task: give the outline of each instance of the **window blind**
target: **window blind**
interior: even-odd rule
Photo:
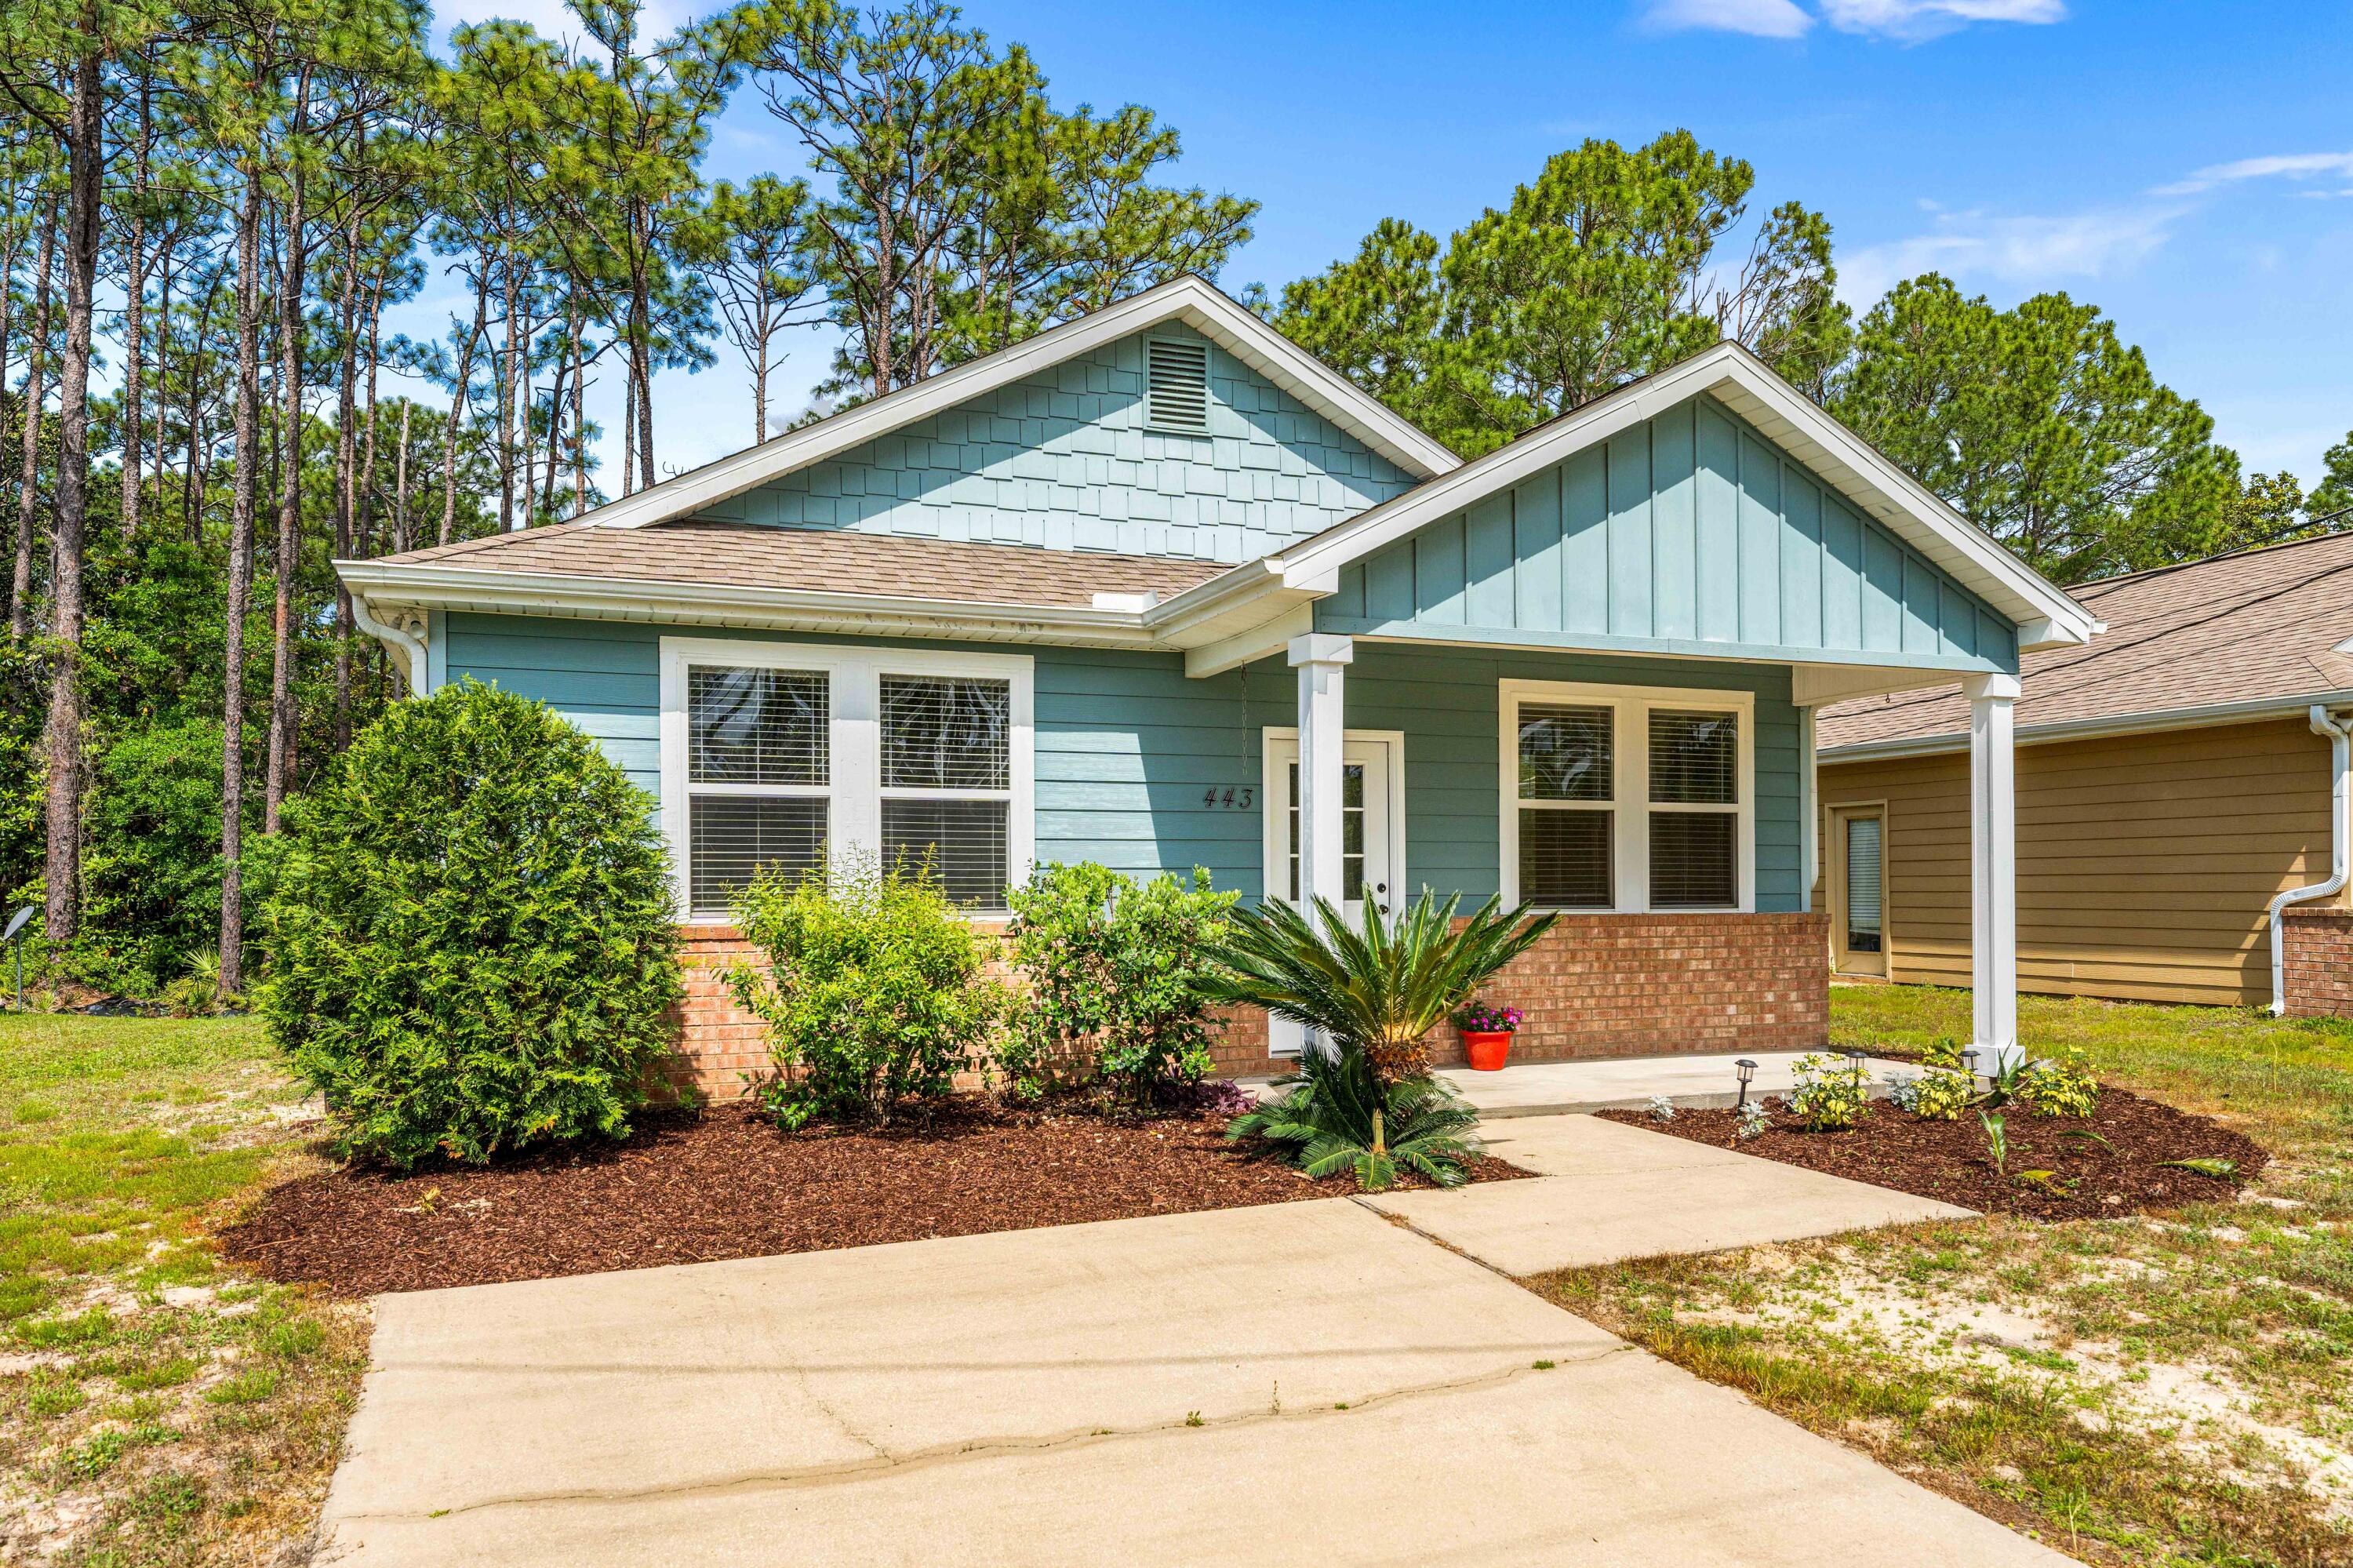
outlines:
[[[1519,895],[1524,901],[1544,906],[1567,908],[1608,908],[1615,902],[1613,844],[1615,812],[1604,810],[1522,810],[1519,823]]]
[[[1733,714],[1703,714],[1653,709],[1649,715],[1650,799],[1653,803],[1735,805],[1737,800],[1738,719]]]
[[[924,866],[951,900],[987,909],[1005,908],[1008,884],[1007,802],[992,800],[952,800],[886,798],[881,806],[883,863],[911,869]]]
[[[1883,822],[1879,817],[1847,817],[1845,828],[1845,916],[1848,948],[1854,951],[1873,952],[1881,950],[1883,937]]]
[[[1653,813],[1650,821],[1650,877],[1651,904],[1661,907],[1730,907],[1738,902],[1736,865],[1736,817],[1731,812]]]
[[[829,689],[824,673],[754,668],[694,667],[689,671],[690,780],[699,782],[823,786],[829,771]]]
[[[1007,906],[1011,769],[1011,688],[1006,680],[885,675],[881,680],[882,779],[881,849],[885,864],[925,865],[951,899],[994,910]]]
[[[1608,707],[1526,703],[1519,708],[1518,745],[1521,800],[1607,801],[1613,798],[1614,713]]]
[[[802,874],[816,869],[823,863],[828,823],[828,802],[823,799],[751,795],[698,795],[690,803],[690,905],[694,913],[723,915],[736,895],[764,868],[787,874]]]

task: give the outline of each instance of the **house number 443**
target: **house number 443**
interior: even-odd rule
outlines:
[[[1252,807],[1254,797],[1254,786],[1229,786],[1222,788],[1211,786],[1205,789],[1202,803],[1205,809],[1229,809],[1245,810]]]

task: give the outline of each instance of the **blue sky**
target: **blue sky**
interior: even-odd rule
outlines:
[[[1371,3],[1124,5],[1077,0],[976,0],[966,16],[998,39],[1029,44],[1060,105],[1144,102],[1184,133],[1182,179],[1261,200],[1257,237],[1225,272],[1227,287],[1286,281],[1349,252],[1377,219],[1397,215],[1444,237],[1535,175],[1547,155],[1590,135],[1637,143],[1677,125],[1757,168],[1756,212],[1792,196],[1825,212],[1833,225],[1843,291],[1860,312],[1893,281],[1935,268],[2002,305],[2054,288],[2103,307],[2165,382],[2203,404],[2248,467],[2317,476],[2322,450],[2353,427],[2353,143],[2344,79],[2353,61],[2353,7],[2339,4],[2195,5],[2116,0],[1628,0],[1449,6]],[[725,356],[712,371],[668,376],[657,390],[657,453],[664,470],[691,466],[749,443],[752,419],[742,373]],[[713,175],[801,172],[800,152],[749,92],[730,109],[712,147]],[[450,0],[441,21],[506,15],[570,32],[558,0]],[[825,366],[815,340],[801,345],[773,384],[774,406],[797,410]],[[403,327],[426,328],[441,303],[428,298],[404,313]]]

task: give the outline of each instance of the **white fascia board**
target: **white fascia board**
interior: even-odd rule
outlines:
[[[593,525],[634,529],[679,519],[1065,362],[1166,322],[1181,321],[1201,332],[1301,401],[1418,478],[1458,468],[1461,459],[1210,285],[1187,275],[998,351],[596,509],[578,520]]]
[[[2156,710],[2017,726],[2016,744],[2045,744],[2211,727],[2283,718],[2305,719],[2313,705],[2332,708],[2353,705],[2353,688],[2290,696],[2277,696],[2169,710]],[[1819,748],[1817,756],[1820,765],[1897,759],[1966,752],[1969,745],[1966,730]]]
[[[1836,486],[1841,493],[2020,626],[2021,649],[2084,643],[2093,635],[2094,617],[1733,343],[1725,343],[1562,417],[1492,453],[1276,556],[1287,581],[1301,587],[1330,582],[1336,570],[1452,514],[1704,392],[1713,394]]]
[[[440,609],[992,641],[1050,641],[1077,646],[1147,649],[1156,645],[1141,612],[1075,607],[978,603],[906,597],[594,577],[575,575],[388,566],[375,561],[337,561],[336,569],[353,594]]]

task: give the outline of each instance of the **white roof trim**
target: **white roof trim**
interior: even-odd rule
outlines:
[[[2209,727],[2287,717],[2303,718],[2315,703],[2333,709],[2353,704],[2353,690],[2339,689],[2290,696],[2274,696],[2174,709],[2149,710],[2016,726],[2014,735],[2017,744],[2043,744]],[[1947,731],[1819,748],[1816,758],[1823,765],[1923,757],[1967,751],[1968,745],[1967,731]]]
[[[2093,635],[2094,617],[1776,375],[1747,351],[1728,342],[1573,411],[1494,451],[1272,556],[1293,586],[1329,588],[1343,567],[1702,392],[1712,394],[1860,508],[2020,627],[2021,648],[2082,644]]]
[[[579,521],[600,526],[636,528],[674,521],[1139,332],[1174,321],[1191,326],[1324,418],[1418,479],[1459,468],[1455,454],[1287,339],[1253,313],[1197,277],[1186,276],[763,444],[726,457],[586,514]]]

